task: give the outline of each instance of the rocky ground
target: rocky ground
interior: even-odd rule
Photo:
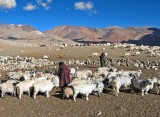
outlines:
[[[103,117],[130,117],[128,116],[137,117],[156,117],[160,116],[160,111],[159,113],[160,105],[160,100],[159,95],[154,93],[146,95],[143,99],[137,91],[135,94],[129,93],[131,91],[121,92],[117,98],[111,91],[104,91],[100,97],[93,95],[89,96],[90,101],[86,101],[84,97],[79,96],[76,103],[71,99],[73,98],[62,100],[60,98],[60,89],[53,89],[50,94],[50,98],[47,98],[43,95],[39,94],[36,100],[29,96],[25,94],[23,95],[21,101],[16,97],[12,97],[8,95],[3,99],[1,99],[0,105],[0,109],[1,117],[60,117],[98,117],[96,116]],[[107,46],[105,51],[101,49],[105,47],[100,46],[86,47],[88,46],[82,47],[67,47],[63,49],[56,50],[60,48],[55,46],[50,45],[49,47],[47,46],[39,47],[41,46],[35,46],[38,44],[30,44],[10,42],[5,42],[1,41],[0,44],[0,56],[32,56],[36,58],[41,58],[45,55],[48,55],[50,60],[58,60],[79,59],[79,60],[88,58],[92,59],[99,60],[99,58],[94,58],[90,57],[94,51],[100,53],[103,51],[109,53],[109,57],[117,57],[115,58],[123,57],[125,52],[128,52],[128,49],[111,49],[111,47]],[[141,79],[145,79],[149,77],[153,74],[159,78],[159,70],[155,71],[156,70],[150,70],[142,69],[142,74]],[[150,57],[143,53],[139,57],[134,56],[134,51],[129,58],[132,59],[147,60],[145,59],[151,60],[160,59],[155,57]],[[87,66],[79,66],[80,69],[88,68],[94,71],[98,66],[93,66],[89,65]],[[132,70],[136,70],[139,68],[125,67],[117,67],[119,69]],[[2,80],[4,77],[6,72],[2,72]],[[65,55],[61,58],[59,58],[60,55]],[[41,70],[45,68],[45,67],[37,69]],[[74,65],[69,67],[75,67]]]

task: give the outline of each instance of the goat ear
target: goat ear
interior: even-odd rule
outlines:
[[[148,84],[150,85],[152,83],[148,80],[146,80],[144,81],[145,85],[149,85]]]
[[[114,75],[113,77],[112,75],[111,79],[115,79]]]
[[[99,85],[98,81],[96,84],[96,87],[100,86]]]
[[[142,82],[143,86],[146,82],[146,79],[145,81],[143,80]]]
[[[100,75],[104,78],[106,76],[103,74]]]
[[[47,77],[47,81],[48,80],[51,78]],[[51,81],[52,81],[52,80],[51,79]]]

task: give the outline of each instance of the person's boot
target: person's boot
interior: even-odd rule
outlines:
[[[64,88],[62,86],[61,91],[61,95],[62,93],[61,98],[63,100],[65,96],[64,93]]]

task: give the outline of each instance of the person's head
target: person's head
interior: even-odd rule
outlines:
[[[63,62],[59,62],[59,66],[63,65],[64,63]]]

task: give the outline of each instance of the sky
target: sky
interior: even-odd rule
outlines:
[[[85,26],[95,28],[105,28],[109,26],[129,27],[136,26],[136,27],[149,26],[160,28],[160,0],[0,0],[0,24],[22,24],[31,25],[35,28],[41,31],[45,31],[54,28],[58,26],[66,25],[77,26]]]

